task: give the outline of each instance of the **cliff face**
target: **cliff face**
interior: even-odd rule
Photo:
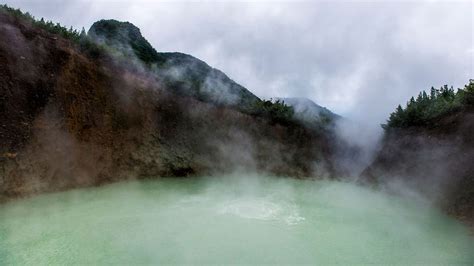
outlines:
[[[470,107],[439,118],[428,126],[413,127],[406,129],[390,129],[385,136],[382,148],[372,165],[364,172],[363,176],[366,181],[393,188],[409,189],[421,194],[438,205],[449,213],[474,225],[474,109]]]
[[[31,22],[0,12],[0,127],[0,200],[37,193],[98,184],[135,177],[180,176],[207,174],[239,170],[263,171],[280,175],[305,176],[321,173],[334,173],[332,163],[324,158],[331,158],[331,136],[326,132],[316,132],[296,124],[282,125],[242,111],[238,104],[244,102],[248,104],[259,99],[239,85],[231,81],[223,73],[204,65],[199,68],[193,68],[196,59],[183,54],[164,54],[165,61],[155,69],[131,67],[107,54],[97,57],[81,52],[77,44],[34,26]],[[236,104],[225,104],[207,96],[200,91],[179,94],[179,90],[194,89],[193,84],[203,85],[206,81],[207,87],[218,91],[223,82],[243,95]],[[164,72],[170,64],[188,69],[182,76],[175,76],[170,80],[164,80]],[[199,69],[205,69],[209,74],[204,81],[189,79],[189,75],[199,76]]]

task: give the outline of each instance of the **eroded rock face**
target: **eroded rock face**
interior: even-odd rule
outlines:
[[[167,81],[163,72],[172,69],[164,67],[150,68],[125,65],[107,55],[93,57],[81,52],[77,45],[36,27],[30,23],[0,12],[0,145],[0,200],[15,197],[82,186],[88,186],[135,177],[184,176],[241,170],[262,171],[281,175],[308,176],[323,169],[328,174],[334,170],[331,162],[326,159],[331,157],[331,136],[326,132],[314,132],[297,124],[291,125],[273,124],[262,118],[247,114],[236,107],[258,99],[242,87],[229,79],[222,73],[205,65],[195,68],[195,59],[183,54],[167,55],[165,65],[182,66],[188,71]],[[200,99],[203,94],[175,93],[186,86],[194,88],[189,81],[189,75],[198,77],[202,68],[215,74],[211,80],[223,82],[245,96],[232,105],[218,104],[214,100]],[[207,77],[208,86],[218,91],[221,85],[211,83]],[[138,35],[135,29],[130,32]]]
[[[470,108],[442,117],[429,126],[395,130],[391,130],[386,134],[383,147],[373,163],[363,174],[365,181],[378,184],[394,190],[412,190],[433,201],[448,212],[474,225],[474,134],[474,109]]]

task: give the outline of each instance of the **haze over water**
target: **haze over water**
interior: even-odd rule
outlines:
[[[0,206],[0,264],[26,264],[30,265],[67,264],[183,264],[237,263],[246,264],[276,263],[285,264],[305,263],[316,264],[416,264],[474,264],[474,241],[464,226],[425,204],[416,204],[411,200],[391,196],[347,183],[332,181],[316,181],[246,175],[233,176],[180,179],[165,179],[125,182],[97,188],[82,189],[40,196],[11,202]]]

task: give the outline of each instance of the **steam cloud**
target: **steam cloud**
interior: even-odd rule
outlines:
[[[90,24],[98,18],[114,16],[121,20],[129,20],[136,24],[159,51],[177,50],[192,54],[221,69],[256,94],[266,98],[296,96],[307,97],[337,113],[349,118],[337,124],[337,135],[344,142],[361,151],[355,155],[341,154],[337,159],[338,163],[355,177],[369,164],[378,148],[381,132],[378,126],[394,107],[422,89],[447,83],[460,87],[472,73],[472,44],[468,38],[457,38],[472,33],[470,3],[410,3],[375,4],[352,3],[336,4],[320,3],[316,5],[301,3],[293,5],[279,4],[271,8],[258,4],[193,4],[195,8],[187,9],[188,14],[180,16],[180,23],[176,24],[177,13],[182,11],[183,5],[148,4],[146,13],[137,5],[119,4],[110,6],[108,2],[83,3],[79,1],[67,2],[64,15],[73,10],[90,10],[88,17],[69,16],[59,17],[49,5],[39,10],[37,3],[8,1],[8,4],[28,10],[38,10],[38,15],[77,27]],[[222,160],[220,168],[228,170],[228,162],[235,162],[236,171],[256,169],[257,153],[254,146],[274,154],[270,168],[287,163],[281,154],[296,155],[278,145],[250,138],[246,132],[236,130],[222,138],[202,140],[219,153]],[[76,178],[94,177],[95,157],[79,166],[72,166],[90,147],[82,147],[62,131],[52,131],[37,137],[40,144],[59,138],[58,147],[48,147],[40,152],[50,152],[45,163],[50,166],[65,154],[65,149],[74,151],[68,161],[62,161],[51,171],[67,176],[70,168],[85,170],[74,174]],[[224,103],[233,104],[237,100],[230,90],[211,76],[205,79],[204,90]],[[422,193],[435,200],[444,184],[446,172],[444,166],[430,174],[436,174],[433,185]],[[168,68],[164,75],[179,80],[187,70],[178,67]],[[152,87],[154,80],[145,69],[141,68],[143,80],[139,81],[142,87]],[[399,177],[386,185],[394,190],[406,191],[404,182],[397,183],[407,177]],[[328,177],[324,163],[316,162],[313,171],[315,176]],[[444,148],[424,152],[422,158],[429,160],[445,152]],[[124,94],[122,100],[127,101],[133,93],[117,86],[116,90]],[[186,110],[188,116],[201,115],[209,110]],[[196,30],[195,25],[199,25],[199,35],[185,34]],[[137,83],[136,77],[125,78],[130,84]],[[141,14],[160,14],[151,19]],[[454,19],[444,20],[439,17],[450,17]],[[216,96],[216,87],[222,88]],[[247,25],[260,25],[258,29]],[[135,67],[139,66],[139,60],[135,60]],[[362,121],[369,126],[359,126]],[[116,12],[126,8],[128,12]],[[216,8],[225,12],[214,12]],[[124,108],[131,107],[129,102]]]
[[[471,1],[421,1],[414,3],[399,1],[389,3],[341,2],[256,3],[162,3],[142,1],[126,2],[94,1],[54,1],[42,2],[11,0],[5,3],[27,10],[34,10],[36,15],[79,28],[90,25],[98,19],[109,18],[134,22],[158,51],[178,51],[194,55],[226,73],[262,98],[281,97],[306,97],[345,117],[375,125],[382,123],[395,106],[424,89],[445,84],[461,87],[472,75],[473,43],[470,37],[473,31]],[[61,5],[62,12],[56,12],[57,5]]]

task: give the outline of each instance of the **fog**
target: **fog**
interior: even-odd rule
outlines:
[[[212,1],[201,3],[196,2],[116,1],[21,1],[4,1],[9,5],[33,12],[35,16],[53,20],[74,28],[88,27],[96,20],[110,18],[132,22],[140,28],[143,34],[158,51],[177,51],[191,54],[219,69],[260,97],[306,97],[338,114],[359,122],[363,121],[374,131],[379,130],[378,124],[383,123],[394,108],[422,90],[447,84],[460,87],[473,75],[472,1],[401,1],[381,2],[343,1],[273,2],[258,1],[254,2]]]
[[[465,37],[472,33],[472,3],[421,2],[417,3],[397,2],[386,3],[336,2],[260,3],[209,2],[203,3],[155,3],[143,1],[131,4],[119,1],[84,1],[56,2],[6,1],[10,5],[76,28],[89,27],[97,19],[111,18],[133,22],[158,51],[176,51],[188,53],[221,70],[261,98],[306,97],[342,116],[334,127],[336,133],[326,139],[316,131],[288,130],[285,126],[268,124],[233,109],[201,102],[191,97],[179,97],[161,88],[160,79],[181,80],[190,66],[168,67],[157,78],[158,65],[143,66],[130,47],[120,47],[127,56],[116,58],[123,75],[107,86],[118,95],[117,108],[135,122],[123,133],[133,144],[113,148],[130,152],[123,178],[108,176],[104,183],[139,177],[157,179],[126,181],[111,185],[38,196],[32,199],[14,201],[0,206],[0,263],[27,264],[33,261],[43,264],[88,263],[220,263],[234,261],[246,263],[418,263],[472,263],[472,242],[465,227],[435,208],[434,204],[445,195],[452,164],[451,155],[466,151],[453,148],[454,142],[435,139],[428,143],[421,141],[412,155],[414,164],[429,165],[430,161],[444,161],[438,167],[411,170],[427,179],[411,180],[411,175],[391,176],[375,190],[340,180],[355,181],[371,163],[380,147],[382,131],[380,126],[395,107],[423,89],[448,83],[460,87],[472,75],[473,41]],[[35,125],[43,123],[33,134],[33,140],[14,163],[32,179],[31,187],[22,188],[32,193],[104,184],[95,181],[114,167],[112,153],[78,139],[64,127],[55,106],[48,106],[35,120]],[[217,103],[233,106],[238,100],[227,83],[209,73],[202,89]],[[165,179],[164,175],[186,176],[187,172],[169,174],[175,167],[182,171],[195,170],[202,177]],[[265,173],[272,173],[309,179],[278,178]],[[44,170],[46,182],[36,176]],[[65,184],[52,185],[65,176]],[[335,168],[346,175],[334,176]],[[22,250],[28,242],[33,248]],[[58,3],[65,7],[57,12]]]
[[[0,206],[0,264],[29,264],[33,262],[38,265],[57,264],[223,264],[232,263],[255,264],[415,264],[421,262],[429,264],[471,264],[474,260],[472,252],[473,243],[462,226],[431,208],[402,198],[390,196],[348,183],[329,181],[300,180],[238,173],[231,175],[190,179],[164,179],[127,182],[101,187],[45,195]]]
[[[371,162],[383,132],[380,126],[398,104],[402,104],[422,90],[447,84],[460,88],[472,76],[474,49],[472,36],[473,28],[472,1],[419,1],[413,2],[399,1],[383,2],[343,1],[255,2],[211,1],[206,2],[108,1],[21,1],[5,1],[10,5],[31,12],[37,17],[43,17],[77,29],[88,28],[97,20],[110,18],[130,22],[139,27],[143,35],[157,51],[176,51],[190,54],[221,70],[260,98],[266,99],[280,97],[305,97],[345,118],[337,126],[337,134],[344,142],[361,150],[357,158],[338,158],[340,165],[356,176]],[[211,78],[204,88],[216,99],[230,103],[235,102],[235,95],[224,92],[225,86],[220,86],[219,95],[212,89],[217,81]],[[175,78],[183,74],[183,70],[175,67],[168,70],[168,75]]]
[[[143,35],[159,51],[177,51],[191,54],[217,68],[261,98],[290,97],[306,97],[342,116],[335,127],[337,136],[344,146],[351,146],[358,150],[356,155],[339,154],[335,161],[352,177],[357,177],[371,162],[379,146],[382,133],[380,126],[395,107],[420,91],[434,85],[450,84],[461,87],[472,73],[473,46],[472,39],[466,37],[472,34],[472,2],[456,2],[420,1],[416,3],[400,2],[324,2],[270,3],[204,2],[181,2],[177,3],[142,1],[131,3],[123,1],[69,1],[65,3],[54,1],[46,3],[31,1],[7,1],[8,5],[32,12],[37,18],[42,17],[78,28],[88,28],[95,20],[111,18],[131,22],[140,28]],[[235,129],[226,139],[207,140],[225,160],[236,162],[236,167],[255,169],[255,152],[252,147],[258,141]],[[135,77],[123,77],[127,84],[113,84],[127,110],[133,102],[128,102],[133,94],[128,88],[138,84],[143,87],[152,87],[156,80],[146,67],[141,67],[139,59],[132,60],[133,51],[128,47],[121,47],[128,61],[123,66],[140,72],[140,81]],[[211,75],[205,78],[203,90],[217,101],[226,104],[235,104],[237,96],[220,80]],[[168,67],[160,75],[175,80],[181,79],[193,65]],[[275,151],[274,165],[280,163],[279,146],[269,143],[263,146]],[[314,175],[328,176],[324,165],[315,164]],[[207,112],[191,110],[187,116],[206,116]],[[60,3],[62,12],[56,11]]]

